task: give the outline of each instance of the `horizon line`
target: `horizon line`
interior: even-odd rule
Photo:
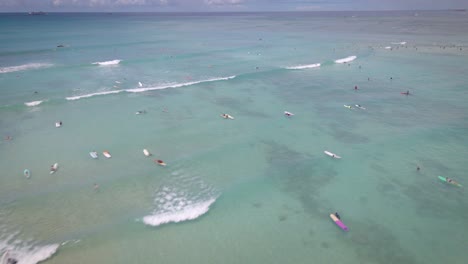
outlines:
[[[397,11],[401,12],[428,11],[451,11],[466,12],[468,9],[462,9],[452,8],[450,9],[399,9],[377,10],[290,10],[282,11],[278,10],[262,11],[119,11],[57,11],[45,11],[41,10],[35,11],[0,11],[0,14],[9,13],[24,13],[28,14],[32,12],[55,13],[108,13],[106,14],[113,13],[281,13],[296,13],[300,12],[304,13],[323,12],[393,12]]]

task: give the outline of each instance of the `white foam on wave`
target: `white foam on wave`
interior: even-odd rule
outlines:
[[[92,63],[93,65],[108,66],[113,65],[117,65],[122,61],[117,59],[116,60],[106,61],[100,62],[96,62]]]
[[[392,47],[390,46],[386,46],[385,49],[392,49]]]
[[[0,250],[1,254],[5,254],[6,251],[5,259],[11,258],[16,259],[18,263],[25,264],[35,264],[43,261],[49,258],[55,254],[59,248],[59,244],[38,245],[31,240],[23,241],[16,238],[19,233],[20,232],[4,237],[0,239]],[[2,261],[1,264],[5,264]]]
[[[183,208],[179,210],[175,210],[166,212],[158,213],[151,215],[143,217],[143,222],[148,225],[155,226],[159,226],[159,225],[172,222],[177,223],[183,221],[191,220],[195,219],[209,211],[209,207],[217,200],[215,198],[211,198],[211,199],[186,206],[184,201],[180,201],[180,204]]]
[[[120,93],[121,92],[125,90],[114,90],[112,91],[107,91],[94,93],[81,95],[77,96],[70,97],[66,97],[66,100],[76,100],[84,98],[87,98],[95,96],[104,95]]]
[[[356,56],[350,56],[348,57],[336,60],[335,59],[335,63],[345,63],[350,62],[356,59],[358,57]]]
[[[217,81],[227,80],[235,78],[235,74],[234,76],[214,78],[197,81],[182,83],[169,84],[153,87],[138,88],[123,90],[116,90],[99,92],[87,94],[80,95],[76,96],[66,97],[66,100],[77,100],[79,99],[102,95],[115,94],[123,92],[137,93],[142,92],[154,90],[158,90],[170,88],[175,88],[193,85],[201,83]]]
[[[53,64],[43,63],[30,63],[26,64],[17,66],[1,67],[0,69],[0,73],[6,73],[20,71],[35,69],[43,68],[53,66]]]
[[[33,101],[31,102],[27,102],[23,103],[27,106],[31,106],[30,107],[39,105],[44,101]]]
[[[390,44],[399,45],[404,45],[408,43],[404,41],[402,42],[393,42]]]
[[[176,88],[193,85],[201,83],[219,81],[232,79],[236,77],[234,74],[233,76],[223,77],[213,78],[197,81],[182,83],[176,83],[164,85],[153,87],[137,88],[124,90],[127,92],[137,93],[142,92],[154,90],[158,90],[170,88]]]
[[[316,68],[321,66],[321,64],[320,63],[316,63],[314,64],[304,65],[300,65],[296,66],[286,67],[286,69],[295,70],[305,69],[312,68]]]

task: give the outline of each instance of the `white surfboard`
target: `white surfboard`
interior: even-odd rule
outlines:
[[[360,109],[365,110],[366,110],[366,108],[361,106],[362,105],[356,104],[355,106]]]
[[[144,85],[140,82],[138,82],[140,88],[141,87]]]
[[[55,172],[57,171],[58,167],[58,163],[56,163],[51,167],[50,174],[56,173]]]
[[[147,149],[143,149],[143,151],[144,155],[148,157],[149,156],[151,156],[151,154]]]
[[[220,116],[224,118],[225,119],[234,119],[234,117],[228,114],[221,114]]]
[[[93,151],[88,153],[90,154],[90,155],[93,159],[97,159],[98,157],[98,156],[97,152]]]
[[[107,158],[111,158],[111,154],[107,151],[103,151],[103,155]]]
[[[289,116],[294,116],[294,114],[290,112],[286,111],[284,111],[284,115]]]
[[[56,122],[55,125],[58,129],[59,126],[60,128],[61,126],[60,122]]]
[[[0,264],[8,264],[8,258],[10,258],[11,257],[9,251],[10,250],[6,250],[3,254],[0,260]]]
[[[333,153],[328,151],[324,151],[325,154],[331,157],[335,158],[340,159],[341,157]]]
[[[352,109],[352,106],[348,105],[345,105],[343,106],[349,109]]]

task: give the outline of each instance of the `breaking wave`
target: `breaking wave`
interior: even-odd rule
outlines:
[[[95,65],[106,66],[113,65],[117,65],[122,61],[120,60],[111,60],[111,61],[95,62],[91,64]]]
[[[170,88],[176,88],[193,85],[201,83],[219,81],[232,79],[236,77],[234,74],[233,76],[225,77],[214,78],[197,81],[182,83],[169,84],[153,87],[140,88],[130,89],[125,90],[125,91],[135,93],[149,91],[154,90],[158,90]]]
[[[182,83],[169,84],[153,87],[138,88],[122,90],[116,90],[99,92],[81,95],[69,97],[66,97],[66,100],[77,100],[79,99],[102,95],[115,94],[123,92],[137,93],[142,92],[154,90],[158,90],[170,88],[175,88],[193,85],[201,83],[219,81],[232,79],[236,77],[237,76],[231,76],[227,77],[224,77],[214,78],[197,81]]]
[[[27,102],[23,103],[27,106],[31,106],[30,107],[39,105],[44,101],[33,101],[31,102]]]
[[[76,100],[84,98],[87,98],[100,95],[114,94],[119,93],[125,90],[114,90],[112,91],[107,91],[94,93],[82,95],[70,97],[66,97],[66,100]]]
[[[1,67],[0,69],[0,73],[5,73],[21,71],[29,70],[33,69],[37,69],[42,68],[49,67],[53,66],[53,64],[41,63],[28,63],[30,64],[26,64],[17,66]]]
[[[18,264],[35,264],[43,261],[51,257],[58,251],[59,245],[57,244],[40,245],[36,243],[31,240],[25,241],[18,239],[19,232],[8,236],[0,236],[0,254],[2,254],[0,258],[0,264],[9,263],[7,258],[11,258],[16,260]]]
[[[312,68],[316,68],[321,66],[321,64],[319,63],[314,63],[316,64],[302,65],[292,66],[290,67],[286,67],[286,69],[295,70],[305,69]]]
[[[209,211],[211,205],[215,203],[219,195],[218,191],[211,186],[206,184],[201,178],[197,177],[191,176],[192,172],[174,171],[166,183],[156,190],[154,201],[154,209],[152,213],[142,218],[145,225],[156,226],[168,223],[176,223],[196,219],[205,214]]]
[[[350,56],[348,57],[336,60],[335,59],[335,63],[341,64],[339,63],[345,63],[350,62],[356,59],[358,57],[356,56]]]

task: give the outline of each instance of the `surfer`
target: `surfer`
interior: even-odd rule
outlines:
[[[358,90],[358,86],[356,85],[354,88],[354,90]]]
[[[57,169],[53,166],[55,165],[51,165],[50,171],[51,171],[55,172],[56,170]]]
[[[336,211],[334,214],[337,218],[341,220],[340,216]]]
[[[407,95],[411,94],[410,93],[408,89],[407,91],[402,93],[402,94]]]
[[[16,259],[12,258],[8,258],[6,264],[17,264],[18,262]]]
[[[420,167],[418,165],[417,167],[417,171],[420,171]]]

